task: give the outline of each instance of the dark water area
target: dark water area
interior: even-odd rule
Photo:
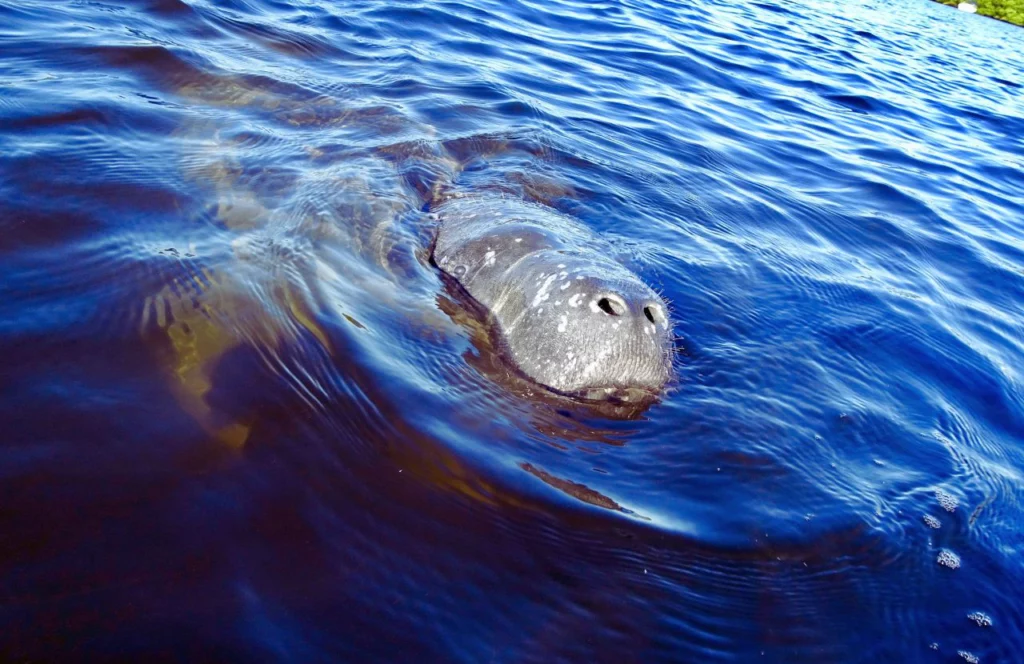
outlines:
[[[1024,654],[1024,31],[923,0],[663,3],[578,0],[426,3],[130,0],[0,3],[0,661],[1014,662]],[[510,379],[480,322],[467,313],[427,258],[434,230],[430,199],[439,186],[493,191],[555,207],[607,239],[618,257],[670,300],[677,341],[674,384],[662,400],[633,418],[609,418]]]

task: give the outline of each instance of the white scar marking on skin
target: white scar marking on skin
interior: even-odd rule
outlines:
[[[567,317],[563,315],[560,318],[560,322],[557,329],[561,333],[566,331],[567,325]]]
[[[557,275],[553,274],[546,278],[543,284],[535,296],[531,304],[531,307],[535,307],[549,299],[549,291]]]
[[[496,252],[492,250],[485,253],[485,261],[484,263],[485,267],[493,266],[495,264],[495,260]]]
[[[566,267],[565,264],[559,264],[558,267],[560,269],[562,269]]]
[[[522,238],[515,238],[515,242],[517,243],[521,243],[522,242]]]
[[[568,303],[572,307],[578,307],[580,304],[584,296],[582,293],[576,293],[570,298]]]
[[[584,278],[585,277],[581,275],[576,277],[576,280],[583,280]]]
[[[565,290],[570,286],[570,282],[566,281],[560,288],[560,290]]]
[[[598,313],[600,310],[596,300],[591,300],[589,304],[590,308],[594,313]]]

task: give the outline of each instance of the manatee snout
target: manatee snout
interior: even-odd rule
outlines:
[[[602,241],[573,220],[552,210],[502,200],[474,202],[459,201],[448,204],[439,216],[441,223],[433,257],[436,264],[487,310],[510,360],[526,377],[557,392],[589,399],[639,401],[656,396],[671,379],[672,330],[665,301],[629,269],[613,260]]]
[[[587,252],[572,254],[564,251],[549,250],[535,252],[506,271],[503,292],[490,309],[502,330],[509,354],[522,371],[535,380],[559,392],[597,399],[612,397],[629,398],[660,391],[669,378],[671,341],[665,304],[661,298],[637,277],[618,264]]]

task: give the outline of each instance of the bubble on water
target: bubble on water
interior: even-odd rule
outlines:
[[[978,664],[980,660],[977,656],[970,652],[965,650],[959,650],[958,652],[959,656],[969,663],[972,664]]]
[[[943,549],[939,553],[937,560],[939,564],[952,569],[959,569],[961,561],[958,555],[947,549]]]
[[[941,489],[937,489],[935,495],[940,505],[948,512],[954,512],[959,503],[957,498]]]
[[[986,614],[980,611],[976,611],[969,614],[967,617],[981,627],[990,627],[992,624],[992,619]]]
[[[924,515],[923,518],[925,524],[932,528],[937,529],[941,527],[940,521],[935,517],[931,515]]]
[[[936,650],[936,652],[939,648],[939,644],[936,642],[934,642],[929,645],[930,650]]]

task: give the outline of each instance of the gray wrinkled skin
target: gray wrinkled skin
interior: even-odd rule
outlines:
[[[670,379],[672,338],[665,301],[633,273],[612,258],[606,244],[575,220],[550,208],[492,195],[474,195],[447,201],[435,209],[440,223],[432,260],[486,310],[502,339],[510,361],[530,379],[557,392],[593,399],[617,398],[629,401],[657,394]]]

